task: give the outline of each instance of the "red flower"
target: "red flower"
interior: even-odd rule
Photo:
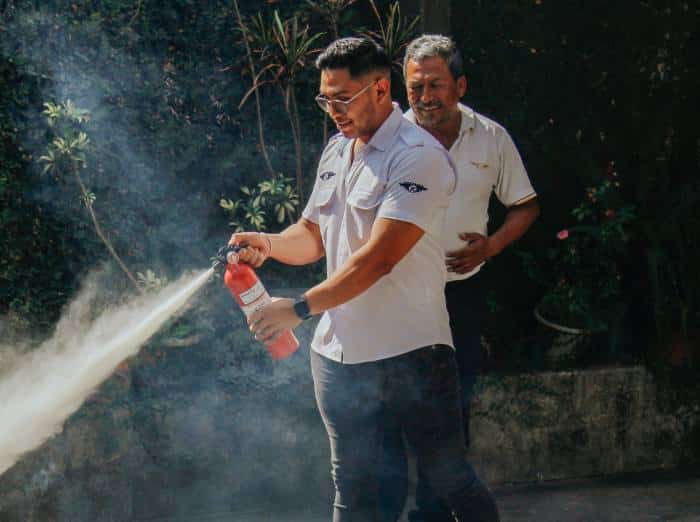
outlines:
[[[559,240],[564,240],[568,238],[569,237],[569,233],[567,229],[562,229],[564,230],[559,231],[556,236]]]

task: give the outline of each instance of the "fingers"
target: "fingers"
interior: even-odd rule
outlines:
[[[447,262],[447,268],[448,272],[460,274],[464,274],[470,272],[475,268],[476,268],[477,264],[471,260],[460,259],[453,262]]]
[[[259,311],[250,316],[248,320],[249,328],[258,342],[267,343],[274,341],[281,333],[281,329],[272,324],[263,317]]]
[[[468,245],[464,247],[457,250],[450,251],[446,253],[446,258],[463,258],[472,255],[476,251],[477,247],[473,245]]]
[[[243,246],[247,245],[256,246],[256,242],[259,241],[258,234],[254,232],[240,232],[232,234],[228,244],[234,246],[238,245]]]
[[[241,249],[238,253],[239,261],[247,264],[255,268],[259,267],[263,264],[266,259],[266,257],[261,251],[248,246]]]
[[[486,239],[486,238],[483,234],[469,232],[459,233],[459,238],[465,241],[481,241]]]
[[[459,249],[459,250],[450,251],[446,252],[446,256],[449,260],[449,258],[454,258],[461,257],[463,249]]]
[[[249,246],[258,249],[266,256],[270,255],[271,249],[271,242],[270,238],[267,234],[260,232],[241,232],[232,234],[228,244],[230,245]]]
[[[281,333],[281,331],[271,326],[262,329],[254,334],[255,339],[261,343],[268,344],[276,339]]]
[[[477,251],[468,247],[447,254],[446,265],[448,272],[452,272],[461,274],[466,273],[474,269],[482,260]]]
[[[267,258],[270,250],[270,240],[263,234],[255,232],[242,232],[240,233],[234,233],[231,237],[228,244],[234,246],[238,246],[242,247],[238,253],[239,261],[247,264],[255,268],[260,267]]]
[[[260,322],[263,318],[263,316],[262,309],[259,309],[251,313],[249,317],[248,315],[247,322],[250,328],[251,326],[251,331],[254,324]]]
[[[296,315],[293,310],[293,300],[288,298],[273,298],[271,303],[251,314],[248,319],[249,328],[256,340],[268,344],[273,341],[287,329],[293,329],[302,321]]]
[[[467,242],[465,246],[459,249],[447,252],[446,255],[449,258],[455,258],[464,257],[476,253],[483,245],[486,238],[482,235],[477,233],[460,233],[459,236],[460,239]]]

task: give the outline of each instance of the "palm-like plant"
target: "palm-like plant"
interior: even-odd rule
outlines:
[[[416,27],[421,17],[416,16],[412,19],[403,18],[401,14],[400,5],[398,0],[390,4],[388,13],[385,22],[376,5],[374,0],[369,0],[372,9],[379,25],[379,31],[368,31],[361,34],[377,41],[385,50],[391,60],[392,64],[400,71],[402,67],[401,56],[402,51],[416,32]]]
[[[329,24],[333,32],[333,37],[336,39],[340,38],[340,33],[339,29],[344,12],[351,6],[357,2],[357,0],[331,0],[321,1],[307,0],[307,4],[314,10],[318,12]]]
[[[253,85],[243,98],[239,106],[244,105],[250,95],[258,91],[259,87],[265,84],[275,85],[280,91],[285,110],[289,120],[295,149],[296,169],[296,190],[301,198],[303,194],[303,180],[301,138],[301,127],[296,94],[296,84],[299,73],[303,70],[309,57],[317,51],[313,47],[314,43],[322,37],[324,33],[309,34],[309,26],[302,28],[296,15],[282,22],[278,12],[274,11],[271,24],[267,25],[259,14],[253,18],[249,26],[244,26],[246,32],[250,35],[260,62],[263,66],[254,78]]]
[[[265,27],[259,12],[257,18],[260,23],[259,27],[255,25],[256,18],[253,18],[253,25],[257,28],[251,34],[244,23],[240,12],[237,0],[234,0],[233,4],[237,19],[238,27],[242,34],[251,73],[253,80],[253,89],[255,96],[256,112],[258,127],[258,134],[261,151],[269,174],[273,175],[274,171],[267,149],[264,134],[260,96],[257,86],[256,64],[253,55],[249,40],[257,35],[261,35],[266,38],[269,37],[264,32]]]

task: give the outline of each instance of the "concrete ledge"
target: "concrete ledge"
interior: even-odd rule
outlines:
[[[474,401],[471,428],[471,454],[475,467],[490,484],[565,479],[679,467],[698,460],[697,438],[700,431],[700,406],[679,406],[674,412],[659,411],[656,386],[651,375],[641,366],[520,375],[507,377],[485,377],[480,380],[478,394]]]

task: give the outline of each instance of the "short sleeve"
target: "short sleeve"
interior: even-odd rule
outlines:
[[[507,207],[519,204],[535,197],[536,193],[533,188],[519,153],[513,141],[506,131],[503,131],[500,147],[499,169],[497,183],[495,189],[496,197]]]
[[[432,146],[409,148],[390,169],[386,188],[376,218],[388,218],[412,223],[426,231],[434,231],[436,218],[443,214],[439,211],[446,208],[456,183],[456,174],[447,152]]]

